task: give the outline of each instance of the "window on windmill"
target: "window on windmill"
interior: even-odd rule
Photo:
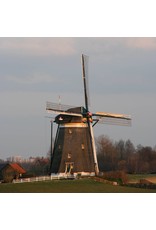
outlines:
[[[81,144],[81,149],[84,150],[84,144]]]
[[[72,130],[70,128],[69,130],[69,134],[72,134]]]
[[[61,145],[58,145],[58,149],[61,150]]]
[[[68,153],[68,159],[72,158],[71,157],[71,153]]]

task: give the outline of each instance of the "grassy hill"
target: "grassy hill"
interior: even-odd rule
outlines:
[[[77,180],[64,180],[37,182],[26,183],[14,184],[0,184],[0,193],[145,193],[156,192],[156,190],[152,189],[147,189],[135,188],[120,186],[115,186],[108,184],[95,181],[92,179],[81,179]]]

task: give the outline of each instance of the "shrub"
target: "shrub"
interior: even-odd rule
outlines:
[[[127,174],[123,171],[109,171],[111,172],[106,172],[103,174],[103,178],[111,181],[115,181],[119,184],[121,185],[127,183],[128,179],[128,178]]]

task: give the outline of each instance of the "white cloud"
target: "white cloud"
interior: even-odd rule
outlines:
[[[105,53],[108,59],[108,55],[113,53],[113,55],[119,53],[120,49],[123,49],[124,46],[131,49],[132,48],[144,49],[147,50],[156,49],[156,38],[144,38],[140,37],[122,38],[96,37],[84,38],[78,37],[80,38],[55,37],[41,38],[37,37],[32,38],[26,37],[24,38],[0,38],[0,49],[1,53],[11,54],[18,55],[40,56],[47,56],[51,55],[58,56],[62,56],[73,55],[80,52],[83,53],[90,54],[94,53],[96,56],[102,53]]]
[[[39,55],[43,56],[48,55],[55,55],[59,56],[60,55],[64,56],[67,55],[71,55],[75,53],[74,43],[74,39],[70,38],[23,38],[0,38],[0,48],[1,52],[3,52],[19,54],[21,55],[22,53],[31,55],[32,56]]]
[[[156,49],[156,38],[144,37],[146,38],[126,38],[125,41],[126,45],[129,47],[143,49],[147,50]]]

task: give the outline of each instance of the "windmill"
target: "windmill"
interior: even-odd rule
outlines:
[[[91,113],[89,110],[88,81],[87,82],[88,77],[87,70],[88,65],[87,64],[88,58],[86,55],[82,55],[82,71],[85,103],[85,107],[82,106],[78,107],[60,104],[51,102],[47,102],[46,107],[47,112],[57,114],[54,121],[58,124],[55,140],[53,151],[51,158],[50,174],[70,174],[93,175],[97,175],[99,172],[98,164],[97,160],[95,142],[93,132],[93,127],[98,123],[104,123],[122,125],[130,125],[131,121],[131,117],[129,115],[119,114],[114,114],[105,112],[101,112]]]

